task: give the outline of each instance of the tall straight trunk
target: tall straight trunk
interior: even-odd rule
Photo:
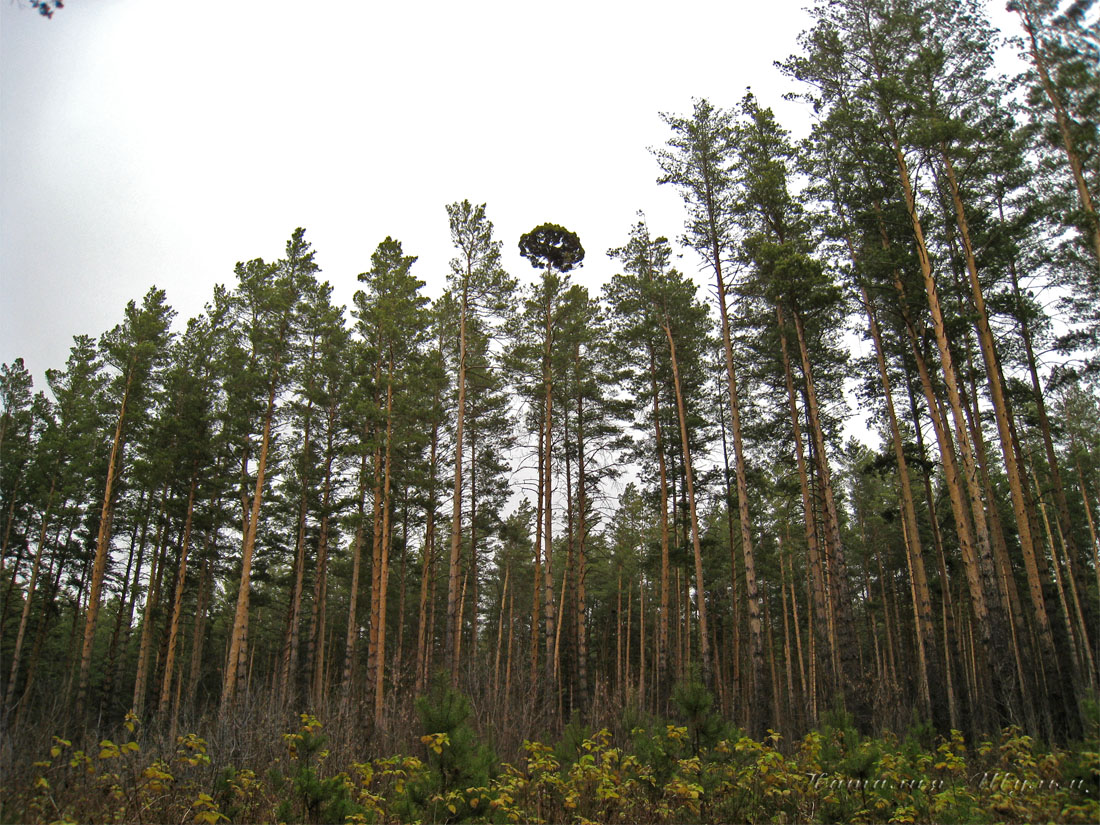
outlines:
[[[711,211],[712,248],[727,378],[736,471],[742,551],[745,566],[746,600],[748,611],[752,663],[749,706],[760,710],[769,707],[768,697],[764,693],[767,684],[763,651],[764,643],[748,498],[748,489],[739,400],[726,298],[726,288],[721,265],[721,250],[718,245],[713,210]],[[758,713],[751,734],[760,737],[769,725],[764,713]]]
[[[325,462],[322,492],[320,531],[317,553],[317,568],[313,611],[314,621],[311,629],[310,658],[314,660],[314,650],[317,656],[309,669],[312,675],[311,694],[313,707],[320,709],[324,704],[327,691],[325,674],[329,672],[323,646],[326,631],[328,544],[331,517],[332,465],[335,455],[334,445],[337,422],[338,405],[335,400],[330,402],[327,415]]]
[[[299,474],[301,489],[298,512],[298,526],[293,567],[293,583],[289,603],[283,653],[281,659],[279,696],[283,702],[295,703],[297,696],[297,685],[302,596],[304,581],[307,518],[309,489],[309,459],[312,430],[312,397],[309,398],[306,411]]]
[[[785,729],[787,722],[782,716],[779,703],[782,695],[775,656],[775,650],[772,625],[769,612],[768,599],[765,592],[763,599],[764,617],[768,654],[768,660],[771,685],[769,691],[771,698],[771,716],[777,728]]]
[[[510,565],[506,562],[505,569],[505,575],[500,598],[498,627],[492,685],[494,697],[499,698],[499,682],[502,653],[503,629],[505,618],[505,601],[508,594],[508,587],[510,575]]]
[[[1089,637],[1088,625],[1084,615],[1066,539],[1059,527],[1058,534],[1059,542],[1062,546],[1062,556],[1058,554],[1055,539],[1042,497],[1042,492],[1034,467],[1031,466],[1031,477],[1035,487],[1035,500],[1038,505],[1050,547],[1056,583],[1070,641],[1071,648],[1080,659],[1079,669],[1084,670],[1084,678],[1090,687],[1095,688],[1096,670]],[[1061,569],[1063,558],[1065,562],[1064,576]],[[1065,593],[1066,588],[1070,591],[1068,601]],[[1072,616],[1069,605],[1070,601],[1073,606]],[[1073,626],[1076,618],[1076,630]],[[1077,654],[1078,644],[1081,650]]]
[[[958,647],[954,630],[951,585],[947,575],[945,557],[935,498],[932,490],[929,466],[916,400],[913,390],[911,372],[906,364],[906,379],[905,383],[918,454],[921,461],[921,475],[929,517],[929,523],[936,555],[935,560],[941,583],[941,612],[943,631],[943,659],[950,728],[958,729],[961,724],[955,686],[953,658]]]
[[[678,681],[685,681],[686,664],[684,660],[684,647],[683,638],[685,630],[685,623],[683,617],[682,599],[683,593],[681,586],[681,571],[679,565],[675,569],[675,604],[674,608],[676,621],[675,668],[675,676]]]
[[[803,716],[803,723],[816,724],[816,708],[810,701],[813,691],[812,678],[808,679],[806,667],[806,658],[804,654],[798,608],[798,600],[795,588],[794,568],[793,559],[788,559],[789,576],[788,587],[790,593],[793,629],[799,668],[799,681],[801,702],[809,716],[808,720]]]
[[[269,391],[268,403],[264,419],[263,432],[260,450],[257,460],[257,475],[242,549],[241,578],[232,629],[221,700],[222,712],[227,713],[237,697],[241,684],[246,681],[248,664],[246,655],[249,620],[250,585],[251,568],[265,481],[266,466],[271,442],[271,433],[277,393],[277,382],[273,376]]]
[[[198,483],[198,468],[196,463],[193,467],[186,514],[176,578],[172,611],[169,622],[167,649],[164,665],[164,676],[159,696],[157,715],[163,719],[167,711],[171,695],[171,685],[173,676],[179,628],[182,612],[183,595],[186,579],[187,561],[190,549],[193,521],[195,495]]]
[[[424,543],[422,550],[422,567],[419,600],[415,695],[422,694],[430,666],[430,647],[432,642],[427,632],[427,607],[430,582],[434,575],[434,562],[436,491],[436,476],[439,422],[433,421],[430,444],[429,463],[429,484]],[[439,405],[439,392],[437,388],[433,400],[433,410]]]
[[[65,661],[73,664],[81,618],[86,606],[86,587],[90,570],[91,560],[85,559],[80,568],[80,574],[75,594],[72,601],[73,618],[71,623]],[[64,691],[64,704],[68,707],[72,694],[73,682],[77,679],[79,668],[70,665]],[[69,546],[78,519],[74,518],[69,525],[67,538],[63,546]],[[83,724],[83,716],[74,714],[74,721],[78,724]]]
[[[463,574],[462,586],[459,594],[458,609],[454,642],[454,647],[456,654],[456,659],[460,661],[461,646],[462,638],[461,629],[463,626],[463,614],[469,575],[469,571],[464,569]]]
[[[22,691],[17,700],[13,694],[9,698],[8,714],[14,709],[14,717],[8,729],[12,731],[20,729],[27,712],[42,647],[51,618],[58,614],[56,598],[64,565],[51,558],[46,576],[49,600],[41,612],[32,647],[25,680]]]
[[[844,550],[840,534],[839,522],[825,447],[816,390],[808,349],[808,344],[801,313],[793,306],[792,313],[801,359],[808,414],[824,501],[826,541],[829,547],[835,606],[840,658],[843,673],[845,698],[858,723],[867,724],[870,720],[870,709],[857,661],[859,650],[851,609],[851,599]]]
[[[1014,450],[1008,410],[1001,377],[1001,372],[979,278],[967,217],[954,167],[945,143],[940,143],[940,153],[953,204],[969,280],[976,324],[1005,465],[1033,611],[1036,619],[1041,651],[1048,669],[1054,672],[1058,660],[1042,583],[1028,509],[1024,496],[1024,483]],[[1056,714],[1062,714],[1067,699],[1062,694],[1062,679],[1055,679],[1053,702]],[[1068,722],[1063,718],[1059,723],[1060,730]]]
[[[623,637],[622,602],[622,571],[620,566],[618,570],[617,580],[615,620],[616,634],[616,690],[620,704],[624,703]]]
[[[407,582],[408,578],[407,573],[409,538],[408,531],[409,509],[409,492],[407,483],[402,490],[403,513],[402,520],[402,535],[403,549],[399,574],[400,587],[398,596],[397,625],[397,643],[391,668],[391,690],[396,692],[398,685],[398,680],[404,670],[405,656],[404,649]]]
[[[794,675],[792,658],[793,652],[788,605],[786,563],[785,565],[786,551],[780,538],[779,556],[780,568],[780,588],[783,628],[783,655],[786,685],[785,706],[787,710],[786,724],[791,727],[796,727],[798,723],[795,717],[796,697],[794,685]]]
[[[685,406],[679,374],[679,369],[674,338],[666,319],[663,327],[669,347],[675,395],[679,419],[686,488],[688,497],[689,514],[694,561],[696,586],[696,600],[699,617],[700,651],[703,681],[708,687],[712,686],[713,676],[708,629],[701,546],[697,514],[693,472]]]
[[[389,561],[391,537],[391,514],[392,454],[393,382],[394,360],[391,348],[388,367],[386,406],[386,429],[383,490],[382,541],[380,560],[379,594],[377,601],[377,649],[373,679],[373,694],[374,698],[373,719],[376,727],[381,725],[382,719],[388,582],[389,578]]]
[[[625,647],[625,656],[623,689],[625,701],[630,703],[633,692],[631,670],[632,598],[632,590],[633,584],[632,580],[628,578],[627,609]],[[677,621],[678,633],[680,626]],[[677,597],[680,595],[677,590]]]
[[[655,442],[660,484],[660,511],[659,515],[661,552],[660,604],[658,628],[658,651],[657,674],[659,692],[663,695],[667,694],[669,681],[668,657],[669,639],[669,605],[670,572],[668,511],[668,482],[661,423],[661,415],[654,348],[651,344],[647,344],[649,358],[652,395]]]
[[[384,448],[381,434],[376,429],[373,459],[373,483],[371,576],[367,662],[367,686],[372,708],[375,673],[378,666],[378,635],[379,625],[378,616],[381,585],[383,533],[383,514],[388,506],[383,490],[384,482]],[[378,357],[375,369],[375,387],[382,388],[382,356]],[[376,399],[380,405],[382,400]]]
[[[585,585],[586,575],[586,557],[585,553],[587,528],[586,512],[587,508],[587,481],[585,455],[583,394],[578,392],[577,409],[578,491],[576,549],[576,615],[577,699],[582,708],[587,705],[588,676],[587,667],[587,610]],[[578,349],[575,361],[578,374],[581,368]]]
[[[1030,653],[1036,648],[1028,642],[1032,636],[1021,602],[999,507],[994,503],[998,500],[989,472],[989,462],[979,414],[964,393],[961,397],[964,412],[969,424],[977,468],[986,502],[991,503],[985,510],[993,556],[994,571],[1000,590],[1000,605],[1011,635],[1012,650],[1022,700],[1020,704],[1028,730],[1037,730],[1037,719],[1030,696],[1032,689],[1029,670],[1025,662],[1034,658]],[[972,347],[966,346],[966,353],[970,379],[970,394],[977,398],[976,371],[971,359]],[[1049,704],[1044,704],[1044,712],[1049,718]],[[1048,737],[1052,731],[1049,723],[1046,728]]]
[[[555,664],[554,669],[554,685],[556,689],[559,718],[562,714],[563,702],[563,683],[561,669],[560,645],[567,589],[570,585],[573,563],[573,548],[570,543],[567,547],[567,556],[559,589],[559,597],[557,609],[557,618],[552,657]]]
[[[720,387],[717,401],[722,448],[727,534],[730,552],[731,572],[730,592],[731,640],[731,701],[739,704],[742,709],[748,708],[741,691],[740,613],[738,593],[739,588],[736,540],[734,521],[734,497],[727,440],[727,429],[725,417],[725,406]],[[726,707],[725,712],[731,712],[731,707]]]
[[[143,562],[153,497],[142,490],[140,494],[132,525],[126,566],[119,594],[119,601],[108,651],[103,695],[112,696],[122,667],[118,651],[126,649],[132,627],[134,608],[139,595],[141,570]],[[167,483],[161,495],[159,518],[163,519],[163,511],[167,495]],[[135,564],[135,546],[138,550]],[[140,543],[137,537],[140,532]]]
[[[202,564],[199,577],[199,583],[192,634],[187,694],[192,703],[196,703],[198,688],[201,676],[205,635],[205,627],[211,592],[213,588],[213,568],[209,561],[211,540],[208,535],[205,542]]]
[[[543,536],[543,598],[545,659],[544,664],[544,686],[547,691],[551,691],[558,664],[554,658],[553,645],[555,635],[552,557],[552,467],[553,441],[553,387],[551,358],[553,336],[551,294],[549,279],[551,273],[549,263],[546,278],[547,302],[545,312],[545,322],[543,364],[545,430],[542,492],[544,497],[543,508],[544,527]]]
[[[506,709],[511,707],[511,689],[512,673],[513,651],[513,632],[515,627],[514,614],[514,592],[509,592],[508,603],[508,622],[507,649],[505,671],[505,681],[504,700]]]
[[[924,233],[917,206],[910,173],[900,139],[898,126],[892,110],[885,109],[883,113],[889,133],[889,147],[894,157],[907,211],[910,218],[915,248],[941,363],[958,446],[962,458],[965,485],[970,497],[977,535],[977,560],[987,592],[992,592],[993,571],[988,536],[984,525],[983,508],[978,488],[972,453],[961,408],[956,373],[947,339],[946,328]],[[1005,623],[995,610],[992,616],[976,614],[983,650],[993,664],[994,694],[1003,709],[1019,706],[1015,681],[1011,678],[1010,669],[997,652],[1006,642]],[[873,56],[873,68],[880,81],[885,73],[877,52]]]
[[[1015,679],[1011,674],[1011,667],[998,652],[1010,644],[1005,621],[998,608],[991,617],[987,596],[997,592],[994,582],[991,547],[985,520],[985,513],[978,489],[973,457],[962,411],[954,365],[947,342],[942,313],[906,164],[900,150],[895,143],[895,152],[913,229],[924,286],[932,316],[935,336],[949,398],[957,442],[962,456],[965,476],[961,482],[950,431],[939,411],[939,406],[919,343],[921,339],[907,309],[907,297],[898,272],[893,272],[893,280],[931,419],[936,434],[963,558],[972,607],[982,643],[983,660],[993,665],[988,674],[995,680],[993,691],[1002,708],[1014,707]],[[889,246],[880,212],[879,225],[884,248]],[[987,712],[996,706],[987,700],[976,706]],[[970,508],[964,503],[964,485],[969,496]]]
[[[120,474],[124,448],[124,428],[126,423],[127,409],[136,366],[131,364],[125,385],[112,442],[102,503],[87,608],[85,616],[83,641],[75,713],[77,720],[83,720],[89,684],[91,662],[102,588],[108,560],[111,535],[112,510],[115,492],[116,475]]]
[[[0,541],[0,578],[4,578],[5,570],[1,559],[7,557],[14,522],[19,489],[24,479],[23,467],[17,471],[17,476],[12,486],[10,503],[8,509],[2,541]],[[12,564],[0,609],[0,636],[6,628],[8,614],[15,588],[15,584],[19,570],[22,564],[26,544],[20,541],[16,553],[16,557]]]
[[[459,663],[454,641],[456,631],[459,591],[459,565],[461,545],[462,505],[463,486],[462,479],[462,467],[464,451],[463,443],[466,399],[466,353],[468,282],[472,273],[468,270],[463,285],[459,333],[458,379],[457,383],[458,397],[455,434],[455,459],[450,550],[448,573],[447,611],[444,637],[444,657],[450,673],[452,686],[457,688]]]
[[[535,537],[533,570],[534,578],[532,592],[529,679],[532,690],[537,685],[538,661],[541,637],[540,632],[541,595],[543,586],[542,567],[543,519],[542,515],[544,502],[543,489],[544,478],[543,467],[546,460],[545,449],[545,429],[540,425],[538,439],[538,463],[536,491]]]
[[[567,687],[571,693],[574,686],[573,681],[564,677],[565,665],[561,660],[561,638],[563,631],[566,632],[566,651],[575,646],[576,639],[575,630],[568,622],[574,617],[572,609],[568,616],[564,610],[568,598],[572,598],[575,593],[576,535],[575,530],[575,502],[572,483],[572,456],[570,434],[569,407],[564,405],[562,425],[564,442],[563,453],[565,468],[566,522],[565,528],[566,560],[562,580],[559,589],[559,594],[554,653],[555,660],[558,664],[556,671],[558,695],[559,718],[564,718],[563,695]],[[575,669],[570,672],[570,676],[575,676]],[[571,660],[565,664],[575,664]],[[570,633],[567,627],[575,632]]]
[[[142,621],[142,632],[140,637],[139,650],[131,708],[136,715],[140,717],[144,714],[149,671],[152,655],[153,628],[160,604],[162,583],[170,532],[167,516],[162,506],[161,523],[158,533],[156,550],[151,567]],[[169,489],[166,483],[165,492]]]
[[[348,623],[346,636],[344,665],[342,679],[343,690],[345,698],[350,697],[352,686],[352,675],[354,670],[356,645],[359,633],[357,610],[362,553],[363,538],[366,525],[365,501],[367,484],[367,458],[365,450],[360,461],[358,494],[357,499],[358,520],[352,547],[352,573],[349,591]]]
[[[478,513],[477,482],[477,427],[473,425],[470,429],[470,527],[469,531],[470,537],[469,571],[471,583],[470,592],[470,631],[471,649],[476,651],[478,647],[479,627],[479,578],[477,520]]]
[[[887,588],[887,579],[882,561],[882,556],[876,537],[872,535],[872,542],[867,542],[864,536],[865,545],[874,547],[874,555],[877,567],[885,637],[885,646],[886,650],[883,665],[883,670],[888,688],[892,691],[898,686],[895,629],[898,623],[892,619],[890,608],[890,600]],[[864,571],[868,601],[874,598],[870,582],[870,574],[866,567]],[[863,534],[862,514],[860,528]]]
[[[893,399],[893,394],[876,314],[865,285],[861,285],[861,296],[875,348],[876,357],[893,445],[901,494],[903,522],[906,538],[907,560],[911,575],[918,634],[921,644],[919,665],[924,683],[928,686],[931,715],[937,730],[945,731],[950,723],[943,715],[947,707],[939,665],[930,592],[911,482],[901,434]]]
[[[796,465],[798,469],[803,508],[805,536],[811,581],[811,604],[816,620],[817,642],[815,650],[819,658],[815,671],[824,683],[831,685],[834,681],[831,664],[838,643],[829,620],[823,558],[818,544],[815,511],[806,464],[804,446],[786,335],[783,330],[783,315],[780,307],[776,305],[780,342],[795,448]]]
[[[1021,336],[1032,386],[1034,404],[1047,462],[1048,471],[1054,498],[1057,520],[1066,542],[1066,550],[1070,558],[1077,562],[1080,572],[1086,556],[1077,545],[1061,472],[1060,461],[1055,450],[1045,397],[1039,376],[1032,336],[1021,292],[1015,257],[1008,261],[1008,268]],[[1000,220],[1004,224],[1003,205],[999,197],[998,204]],[[1078,585],[1084,587],[1083,577]],[[1096,572],[1100,576],[1100,567]]]
[[[12,657],[11,670],[4,701],[9,705],[14,701],[16,683],[24,638],[28,626],[32,603],[34,598],[49,521],[53,499],[56,487],[56,473],[51,480],[51,485],[44,510],[30,575],[26,588],[26,593]]]
[[[640,578],[639,583],[639,670],[638,693],[639,705],[643,710],[647,710],[646,693],[645,630],[645,580]]]

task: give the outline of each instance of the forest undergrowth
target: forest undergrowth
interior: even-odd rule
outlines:
[[[231,717],[193,720],[202,735],[143,726],[131,712],[117,728],[80,739],[25,739],[4,742],[0,820],[5,823],[396,823],[400,822],[601,823],[787,823],[854,822],[877,823],[1094,822],[1100,820],[1100,706],[1090,706],[1087,738],[1064,747],[1049,747],[1011,726],[998,735],[969,743],[959,730],[940,737],[928,723],[914,723],[904,734],[861,735],[844,712],[827,714],[821,726],[795,741],[771,730],[762,741],[746,736],[717,713],[710,694],[698,683],[674,688],[669,718],[658,718],[628,706],[588,727],[575,716],[556,736],[516,739],[516,727],[498,728],[461,693],[441,685],[390,717],[383,729],[371,730],[369,714],[334,716],[329,725],[311,713],[293,715],[243,706]]]

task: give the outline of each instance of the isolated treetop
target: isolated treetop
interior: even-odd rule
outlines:
[[[540,269],[544,266],[565,273],[582,263],[585,253],[577,234],[559,225],[547,223],[536,227],[528,233],[521,236],[519,243],[520,254],[531,262],[533,267]]]

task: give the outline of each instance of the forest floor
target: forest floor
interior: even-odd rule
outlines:
[[[5,742],[0,793],[0,821],[7,823],[217,823],[222,822],[395,823],[399,822],[750,823],[880,822],[885,823],[1100,822],[1100,750],[1095,723],[1087,740],[1064,748],[1045,746],[1011,726],[990,739],[968,743],[958,731],[939,737],[928,726],[917,726],[903,735],[860,736],[841,714],[795,742],[771,732],[762,742],[742,735],[711,712],[706,700],[673,721],[626,713],[615,731],[568,724],[554,745],[525,740],[517,757],[503,762],[475,732],[464,696],[448,691],[417,703],[420,732],[409,730],[410,753],[371,757],[341,741],[332,747],[322,721],[307,713],[277,734],[273,725],[258,725],[242,736],[240,728],[212,723],[208,739],[189,732],[170,742],[167,733],[143,728],[132,714],[107,738],[91,737],[83,748],[60,736],[16,748]]]

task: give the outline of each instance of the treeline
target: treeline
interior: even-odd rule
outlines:
[[[536,275],[522,284],[504,271],[487,208],[460,201],[446,208],[455,253],[445,292],[431,300],[399,240],[379,242],[350,310],[335,305],[302,229],[295,230],[280,260],[238,263],[232,287],[217,287],[204,312],[179,327],[160,289],[127,306],[123,322],[97,339],[77,335],[65,367],[47,372],[48,393],[36,392],[21,360],[3,367],[0,431],[0,682],[6,730],[112,725],[128,711],[176,731],[180,717],[271,705],[279,716],[308,710],[328,719],[347,713],[384,733],[439,672],[519,736],[559,727],[575,713],[594,720],[627,706],[666,714],[675,683],[703,682],[728,718],[759,739],[770,729],[798,736],[841,707],[865,730],[902,729],[916,718],[976,735],[1010,724],[1059,742],[1082,734],[1082,707],[1097,696],[1100,557],[1095,510],[1100,489],[1098,135],[1097,37],[1087,24],[1091,3],[1016,2],[1030,74],[1011,82],[992,71],[998,40],[975,3],[940,0],[842,0],[817,7],[798,54],[782,64],[816,112],[812,134],[796,143],[754,95],[727,109],[700,99],[690,114],[664,116],[671,136],[655,154],[661,181],[682,193],[689,215],[680,240],[706,262],[705,288],[673,266],[677,247],[639,219],[610,254],[621,270],[598,294],[574,275],[586,253],[573,231],[545,223],[518,240]],[[841,428],[853,402],[871,413],[881,444],[844,440]],[[864,336],[869,357],[852,354],[852,330]]]

